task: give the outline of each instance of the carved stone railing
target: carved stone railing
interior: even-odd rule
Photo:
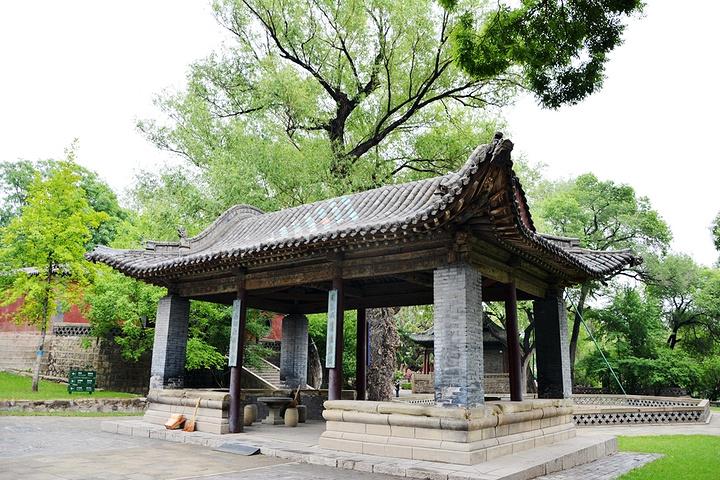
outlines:
[[[53,326],[53,334],[56,336],[87,336],[92,331],[92,327],[87,324],[61,323]]]
[[[709,404],[708,400],[704,400],[688,398],[662,397],[629,396],[611,395],[601,396],[593,395],[576,395],[573,399],[575,406],[573,419],[576,426],[600,426],[646,424],[701,423],[706,422],[710,415]]]

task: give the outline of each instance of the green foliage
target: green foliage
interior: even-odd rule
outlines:
[[[594,174],[585,174],[576,178],[558,183],[555,189],[540,198],[534,210],[534,218],[538,230],[566,237],[579,238],[581,247],[598,250],[615,250],[629,248],[637,255],[646,252],[665,252],[671,239],[671,232],[667,225],[651,207],[648,198],[638,197],[630,186],[618,185],[611,181],[599,181]],[[584,313],[588,301],[595,297],[602,283],[598,281],[587,281],[571,292],[577,310],[573,324],[570,342],[570,358],[574,365],[580,330],[580,318]]]
[[[627,286],[622,286],[612,297],[610,305],[603,309],[586,311],[586,320],[596,319],[595,325],[598,329],[595,334],[612,344],[618,357],[628,357],[651,358],[659,347],[663,345],[666,334],[666,330],[660,318],[660,304],[653,299],[642,298],[638,289]]]
[[[637,197],[632,187],[622,184],[618,185],[611,181],[599,181],[595,175],[589,173],[556,185],[555,194],[544,199],[536,205],[534,212],[539,220],[547,229],[541,229],[562,236],[579,238],[582,247],[601,250],[610,249],[633,248],[642,251],[656,251],[665,252],[672,237],[669,227],[652,207],[646,197]]]
[[[716,249],[720,252],[720,212],[715,218],[711,226],[711,230],[714,243]]]
[[[603,351],[626,391],[639,393],[646,389],[652,389],[657,395],[663,388],[678,387],[686,388],[689,394],[696,390],[700,372],[696,362],[684,352],[670,349],[666,345],[667,329],[663,324],[661,318],[661,305],[657,298],[643,294],[642,290],[625,285],[610,291],[611,301],[605,308],[585,310],[585,319],[595,327],[594,336],[603,346]],[[578,369],[582,371],[581,377],[588,383],[600,384],[615,391],[620,390],[598,351],[594,350],[578,362]]]
[[[480,14],[470,11],[466,3],[455,0],[440,0],[441,5],[451,11],[462,11],[458,27],[452,31],[459,65],[474,78],[487,79],[519,76],[523,86],[533,92],[543,106],[551,108],[577,103],[601,87],[607,54],[622,43],[621,36],[625,27],[623,21],[629,16],[640,13],[643,5],[640,0],[610,0],[606,1],[568,0],[524,0],[511,6],[500,1],[495,7],[490,6]]]
[[[344,337],[343,360],[343,379],[345,383],[344,387],[354,388],[356,371],[357,347],[357,318],[356,311],[346,311],[344,315],[343,333]],[[325,364],[323,360],[326,356],[327,332],[327,314],[314,314],[308,315],[309,323],[309,334],[316,346],[324,369],[325,369]],[[323,376],[327,381],[327,375]]]
[[[0,257],[3,269],[14,278],[12,289],[6,290],[2,304],[7,305],[22,297],[24,301],[17,311],[16,320],[31,324],[40,324],[44,330],[47,320],[48,307],[58,303],[63,311],[78,301],[81,289],[89,283],[90,264],[84,260],[85,245],[91,238],[90,230],[109,218],[107,213],[94,211],[90,206],[80,185],[81,178],[70,152],[66,161],[59,162],[46,180],[38,174],[27,190],[26,204],[20,208],[20,216],[14,217],[7,226],[0,231],[2,246]]]
[[[0,209],[0,227],[6,227],[12,219],[20,215],[20,209],[26,204],[27,194],[27,189],[34,179],[37,170],[30,161],[20,161],[16,162],[0,162],[0,197],[2,201]]]
[[[93,328],[91,336],[115,342],[121,346],[123,357],[137,361],[143,355],[152,351],[154,335],[154,325],[158,302],[165,293],[165,289],[152,286],[115,272],[108,268],[103,268],[97,276],[93,287],[87,289],[85,300],[89,306],[88,317]],[[190,370],[203,368],[220,369],[227,365],[227,353],[229,344],[232,307],[205,302],[191,301],[188,340],[186,355],[186,368]],[[261,338],[268,333],[268,314],[254,310],[248,310],[246,333],[250,340],[245,342],[244,363],[250,365],[258,365],[260,357],[268,353],[262,346],[251,340]]]
[[[692,386],[696,384],[699,371],[696,363],[682,352],[663,348],[658,351],[657,358],[645,362],[646,366],[637,372],[640,377],[645,379],[646,385],[654,389],[655,395],[659,395],[661,390],[669,386],[677,386],[683,388],[692,392]]]
[[[720,437],[708,435],[667,435],[658,436],[618,437],[620,451],[624,451],[663,454],[663,456],[620,477],[623,480],[672,480],[686,478],[691,478],[695,480],[712,480],[717,478],[717,473],[720,469],[720,457],[717,453],[720,449]]]
[[[702,398],[707,398],[711,400],[716,401],[720,399],[720,356],[715,356],[705,360],[700,364],[698,381],[693,390],[696,394]]]
[[[696,362],[678,350],[673,350],[663,347],[658,350],[653,357],[647,358],[628,356],[624,357],[611,350],[603,350],[605,355],[626,392],[630,394],[641,394],[647,389],[651,389],[654,395],[659,395],[662,389],[676,387],[684,388],[690,393],[696,391],[699,380],[700,370]],[[614,393],[621,393],[620,389],[598,351],[594,351],[578,362],[577,369],[583,369],[588,378],[597,379],[599,384]]]
[[[186,369],[191,370],[206,368],[213,368],[218,369],[223,367],[227,364],[227,360],[226,356],[222,354],[213,346],[205,342],[198,336],[189,336],[186,351]]]
[[[705,356],[715,354],[715,346],[720,340],[720,270],[698,266],[689,256],[681,254],[673,254],[662,257],[650,256],[646,262],[644,277],[648,285],[648,292],[655,296],[663,302],[663,317],[669,330],[667,343],[674,349],[681,341],[684,348]]]
[[[137,361],[145,352],[152,352],[154,329],[145,327],[154,323],[159,299],[165,294],[165,289],[152,286],[126,276],[107,267],[101,267],[96,275],[94,283],[85,293],[85,302],[89,307],[87,316],[92,327],[91,335],[97,338],[114,341],[120,345],[123,357]]]
[[[416,371],[422,369],[425,348],[413,341],[410,337],[411,334],[423,332],[432,328],[434,323],[433,313],[434,309],[432,305],[427,306],[405,307],[395,316],[396,320],[398,333],[400,338],[400,344],[396,350],[397,362],[398,368],[404,371],[408,367]]]
[[[14,162],[0,162],[0,227],[7,226],[12,219],[20,215],[21,210],[28,202],[28,189],[38,176],[44,181],[48,181],[61,165],[59,161],[49,160],[32,162],[25,160]],[[91,227],[91,237],[85,246],[86,250],[91,250],[97,245],[109,245],[113,240],[120,223],[127,218],[128,212],[120,207],[116,196],[112,189],[93,172],[75,164],[73,171],[80,176],[78,184],[83,191],[89,207],[98,212],[104,212],[109,215],[95,227]]]
[[[232,307],[208,302],[191,301],[190,311],[189,334],[187,353],[186,368],[190,370],[204,368],[219,369],[227,364],[227,356],[230,343],[230,334],[232,318]],[[267,335],[270,329],[269,322],[271,315],[265,312],[252,309],[248,309],[246,317],[246,336],[243,353],[243,365],[259,366],[261,357],[266,356],[271,352],[260,344],[256,341]]]

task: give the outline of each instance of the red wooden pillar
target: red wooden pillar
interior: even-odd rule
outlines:
[[[519,344],[519,333],[517,309],[517,300],[516,287],[514,281],[507,282],[504,287],[505,299],[506,321],[506,331],[508,347],[509,365],[509,374],[511,401],[522,401],[523,397],[520,347]]]
[[[243,429],[243,414],[241,402],[241,381],[245,333],[247,302],[247,294],[244,281],[242,281],[238,290],[237,298],[233,304],[233,315],[231,335],[231,353],[229,361],[230,369],[230,403],[228,415],[229,427],[229,433],[240,433]]]
[[[329,371],[328,400],[337,400],[341,399],[343,381],[342,362],[342,358],[344,342],[343,334],[344,316],[344,283],[341,274],[341,270],[337,269],[333,279],[333,289],[329,295],[328,328],[328,345],[326,359],[326,365]]]
[[[366,400],[366,379],[367,371],[368,349],[368,332],[366,314],[366,310],[360,307],[357,311],[357,332],[356,336],[357,340],[356,357],[356,392],[358,400]]]

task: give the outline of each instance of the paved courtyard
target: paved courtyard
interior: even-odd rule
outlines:
[[[220,480],[241,478],[250,480],[309,479],[327,480],[340,479],[389,480],[392,476],[339,469],[325,466],[309,465],[274,457],[262,455],[245,456],[221,452],[200,445],[182,444],[162,440],[119,435],[101,431],[100,423],[108,418],[70,417],[22,417],[0,416],[0,479],[5,480],[118,480],[122,479],[141,480]]]
[[[144,480],[158,479],[171,480],[220,480],[240,478],[254,480],[297,479],[309,480],[342,479],[391,480],[399,477],[388,474],[345,469],[265,455],[246,456],[218,451],[208,446],[109,433],[100,428],[109,418],[38,416],[34,417],[0,416],[0,480],[24,479],[29,480],[110,480],[121,479]],[[565,471],[542,477],[546,480],[582,479],[587,480],[610,480],[655,459],[655,455],[621,452],[604,459]],[[296,445],[298,452],[315,444],[323,428],[322,421],[293,429],[277,426],[250,426],[245,437],[269,446],[276,444]],[[707,425],[629,426],[578,429],[578,437],[597,435],[661,435],[684,434],[720,435],[720,415],[715,415]],[[433,473],[423,477],[420,470],[397,470],[415,478],[442,478],[449,480],[480,478],[500,478],[491,476],[474,476],[468,471],[439,475]],[[142,417],[122,417],[116,421],[141,422]],[[337,458],[329,454],[327,465],[337,465]]]

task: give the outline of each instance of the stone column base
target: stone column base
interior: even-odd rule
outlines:
[[[448,408],[392,402],[347,401],[341,400],[325,402],[326,430],[318,441],[321,448],[389,457],[469,465],[473,465],[506,455],[566,440],[576,435],[573,419],[573,403],[571,399],[542,399],[519,402],[492,402],[475,409]]]

